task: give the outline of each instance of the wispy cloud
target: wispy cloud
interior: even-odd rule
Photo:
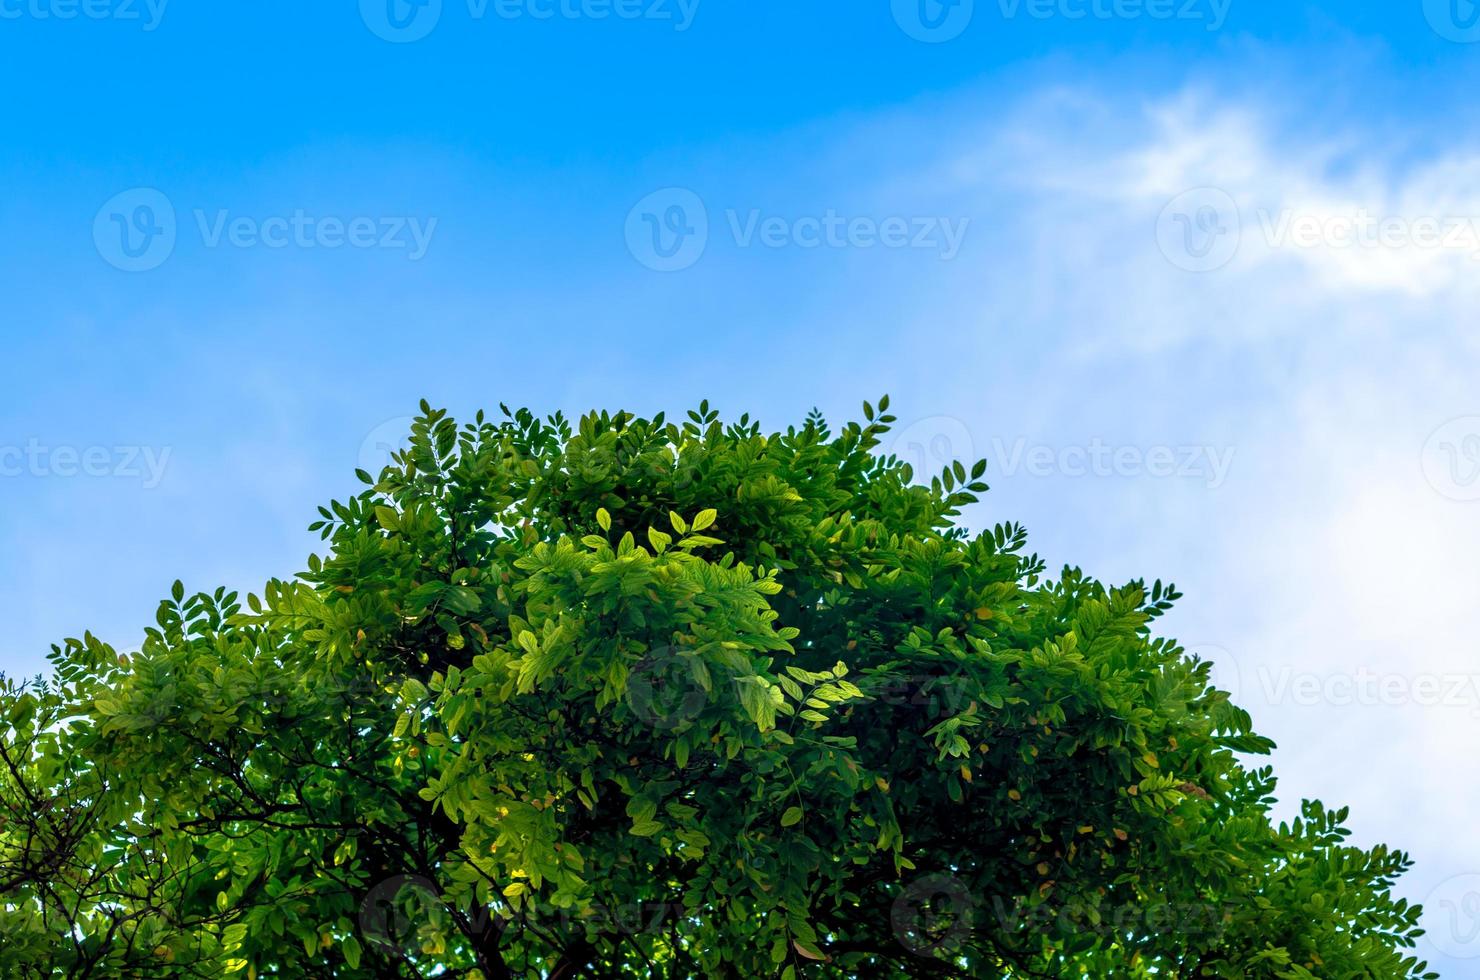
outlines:
[[[1011,474],[1001,474],[1000,489],[1085,545],[1065,557],[1100,570],[1136,563],[1153,576],[1181,555],[1197,581],[1171,625],[1185,637],[1222,646],[1257,722],[1279,739],[1283,794],[1352,803],[1359,836],[1410,847],[1423,863],[1404,888],[1418,900],[1452,876],[1480,870],[1480,846],[1469,832],[1480,794],[1469,774],[1480,729],[1480,501],[1480,396],[1472,316],[1480,271],[1480,146],[1454,145],[1429,154],[1381,142],[1381,134],[1290,125],[1298,106],[1210,96],[1204,89],[1150,97],[1054,87],[1026,97],[935,170],[994,217],[1003,235],[982,262],[984,280],[926,298],[935,317],[990,315],[1028,325],[1053,351],[1054,370],[1032,373],[1041,429],[1077,438],[1105,431],[1203,433],[1208,444],[1229,439],[1238,452],[1226,487],[1170,496],[1150,481],[1064,482],[1019,496]],[[978,444],[1002,419],[963,407]],[[1102,530],[1107,514],[1141,530],[1139,542]]]

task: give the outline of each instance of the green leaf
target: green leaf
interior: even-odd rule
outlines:
[[[345,937],[342,945],[345,961],[353,969],[358,969],[360,965],[362,956],[362,948],[357,938],[351,935]]]
[[[666,550],[668,546],[673,540],[671,536],[650,526],[647,530],[647,535],[655,553],[661,554]]]
[[[476,593],[465,586],[454,586],[444,591],[443,596],[444,606],[451,612],[457,615],[467,616],[477,612],[481,607],[481,601]]]

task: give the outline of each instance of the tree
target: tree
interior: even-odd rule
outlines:
[[[680,422],[600,412],[571,423],[522,410],[462,425],[424,403],[408,449],[353,498],[319,509],[328,552],[294,580],[268,582],[261,596],[173,591],[137,653],[121,656],[91,635],[54,649],[50,682],[7,686],[0,710],[10,723],[0,747],[0,973],[7,977],[1014,977],[1431,977],[1413,955],[1419,910],[1389,893],[1410,860],[1400,852],[1346,845],[1345,813],[1306,801],[1300,820],[1272,826],[1273,776],[1240,760],[1271,749],[1200,662],[1152,628],[1179,593],[1160,582],[1109,588],[1071,567],[1050,580],[1013,523],[971,534],[958,519],[984,489],[985,462],[951,465],[922,486],[907,463],[876,452],[892,421],[885,397],[835,434],[819,416],[771,436],[747,417],[726,426],[705,403]]]

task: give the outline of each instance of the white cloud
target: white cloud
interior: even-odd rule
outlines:
[[[997,128],[942,166],[954,193],[995,218],[998,241],[954,290],[926,298],[921,320],[992,321],[995,341],[1010,323],[1047,350],[1009,385],[1030,395],[1040,436],[1076,441],[1107,433],[1131,440],[1230,442],[1238,451],[1228,486],[1194,492],[1149,480],[1060,481],[1047,486],[997,480],[995,512],[1025,510],[1041,546],[1045,529],[1076,551],[1062,556],[1095,571],[1187,569],[1197,581],[1169,623],[1187,639],[1222,645],[1237,659],[1244,703],[1282,747],[1276,761],[1287,803],[1309,795],[1351,805],[1358,839],[1409,848],[1421,864],[1401,888],[1416,900],[1453,875],[1480,871],[1480,844],[1472,833],[1480,787],[1473,778],[1473,746],[1480,742],[1480,685],[1446,705],[1418,685],[1480,675],[1480,506],[1436,481],[1433,433],[1452,419],[1480,415],[1473,315],[1480,269],[1480,146],[1455,146],[1427,155],[1361,131],[1332,133],[1289,123],[1300,107],[1185,94],[1144,102],[1058,88],[1041,92],[1000,117]],[[1236,251],[1203,272],[1191,253],[1168,254],[1164,208],[1181,194],[1215,187],[1236,202],[1243,224]],[[1017,416],[986,412],[981,397],[956,409],[981,445]],[[1271,689],[1272,679],[1299,674],[1339,680],[1312,703]],[[1343,244],[1330,237],[1364,214],[1388,227],[1387,240]],[[1393,679],[1377,703],[1344,693],[1362,670]],[[1174,232],[1209,233],[1226,214],[1199,225],[1198,207],[1217,198],[1194,195]],[[1450,454],[1479,423],[1460,422],[1447,429]],[[1302,244],[1296,226],[1316,229],[1322,240]],[[1452,964],[1429,947],[1421,951],[1452,975]],[[1429,241],[1431,224],[1450,240]]]

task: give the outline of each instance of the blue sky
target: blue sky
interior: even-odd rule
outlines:
[[[1403,892],[1432,904],[1428,955],[1448,977],[1480,976],[1480,844],[1471,831],[1479,797],[1471,748],[1479,735],[1480,345],[1472,325],[1480,280],[1480,150],[1473,93],[1480,57],[1480,11],[1467,0],[1255,4],[1252,0],[1006,0],[739,5],[707,0],[444,0],[439,4],[150,4],[144,0],[0,0],[0,325],[8,354],[0,363],[0,671],[37,671],[50,642],[89,629],[128,649],[173,580],[246,589],[304,566],[314,505],[344,494],[423,397],[465,415],[481,407],[684,409],[702,398],[782,427],[816,405],[838,419],[887,390],[901,419],[897,450],[928,460],[986,456],[993,489],[971,520],[1022,519],[1041,554],[1109,579],[1172,578],[1188,593],[1167,628],[1212,657],[1279,749],[1283,794],[1352,804],[1358,840],[1407,846],[1421,862]]]

